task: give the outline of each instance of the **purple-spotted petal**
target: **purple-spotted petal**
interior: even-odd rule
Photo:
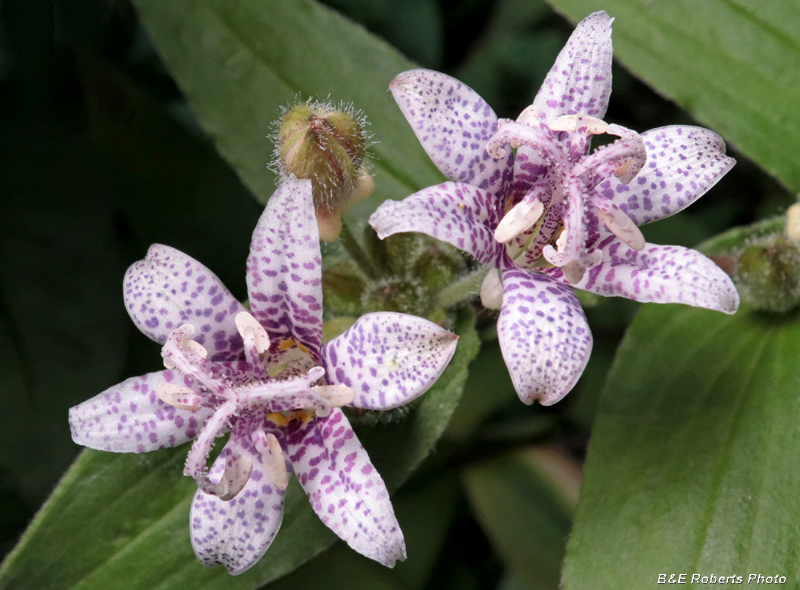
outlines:
[[[345,385],[355,390],[356,398],[352,406],[376,410],[387,410],[407,403],[428,390],[443,372],[455,352],[458,336],[425,319],[399,313],[383,312],[364,315],[351,328],[325,345],[321,355],[326,366],[328,379],[331,383]]]
[[[196,329],[195,340],[208,349],[210,358],[215,361],[228,360],[238,357],[242,349],[241,339],[234,322],[235,316],[245,309],[226,288],[214,273],[197,261],[176,249],[155,243],[149,248],[146,258],[130,266],[125,275],[123,292],[125,305],[133,321],[144,334],[160,343],[164,343],[171,331],[184,324],[192,324]]]
[[[167,370],[130,378],[69,410],[69,422],[74,442],[87,447],[112,452],[144,452],[178,445],[193,439],[214,410],[206,406],[194,411],[176,408],[163,402],[156,394],[156,387],[163,383],[171,383],[196,389],[196,383],[189,378],[185,378],[172,371]]]
[[[393,510],[385,484],[371,463],[367,454],[341,410],[335,407],[328,417],[312,419],[302,424],[298,420],[291,422],[286,433],[290,458],[293,468],[315,511],[324,523],[356,551],[389,567],[406,557],[404,540]]]
[[[505,248],[494,239],[494,230],[499,220],[492,204],[484,191],[468,184],[452,182],[426,188],[400,201],[385,201],[371,216],[370,223],[381,239],[397,233],[408,232],[420,232],[446,242],[469,253],[481,262],[499,268],[506,268],[510,263],[506,260]]]
[[[579,114],[601,118],[605,115],[611,91],[611,72],[612,54],[611,25],[614,20],[602,11],[590,15],[578,24],[547,76],[533,103],[539,110],[544,121],[549,122],[563,115]]]
[[[569,288],[542,274],[535,274],[520,270],[508,270],[503,273],[503,303],[497,325],[500,347],[517,393],[524,403],[530,404],[537,399],[544,405],[551,405],[563,398],[573,387],[585,368],[592,348],[592,336],[581,306]]]
[[[269,547],[280,527],[283,515],[284,492],[272,484],[259,458],[255,455],[249,481],[232,500],[224,501],[216,496],[207,494],[198,489],[192,503],[190,518],[191,543],[197,557],[206,567],[223,564],[232,575],[243,573],[257,562]],[[214,463],[210,471],[210,479],[217,484],[221,480],[229,454],[244,452],[229,442]]]
[[[489,105],[473,90],[452,77],[431,70],[417,69],[399,74],[390,84],[390,89],[401,110],[432,160],[448,179],[471,184],[490,191],[501,182],[504,171],[510,168],[513,156],[497,161],[486,154],[485,145],[497,127],[497,118]]]
[[[728,314],[736,313],[739,303],[739,296],[730,278],[711,260],[694,250],[677,246],[661,246],[647,243],[642,251],[632,249],[611,235],[601,245],[604,262],[587,272],[584,279],[574,287],[606,296],[620,296],[639,302],[679,303],[721,311]],[[547,270],[548,275],[559,277],[560,273],[554,270]]]
[[[687,207],[704,194],[734,166],[735,160],[725,155],[725,144],[719,136],[710,130],[691,126],[668,126],[647,131],[641,134],[647,153],[646,165],[627,186],[612,176],[599,184],[596,190],[603,197],[610,199],[639,226],[673,215]]]
[[[322,318],[321,255],[319,243],[319,234],[312,196],[311,180],[299,180],[293,176],[284,181],[271,198],[257,225],[252,238],[250,255],[247,261],[247,284],[252,314],[266,329],[270,336],[291,336],[317,354],[321,344]]]

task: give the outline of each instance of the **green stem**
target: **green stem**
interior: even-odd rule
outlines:
[[[365,254],[360,245],[352,233],[346,220],[342,219],[342,228],[340,238],[344,247],[362,271],[366,274],[368,278],[375,280],[380,276],[371,259]]]
[[[438,304],[442,307],[449,307],[458,303],[474,297],[479,291],[486,274],[491,270],[489,267],[483,267],[461,278],[441,291],[438,296]]]

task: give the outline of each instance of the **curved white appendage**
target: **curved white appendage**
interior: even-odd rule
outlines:
[[[598,118],[586,115],[566,115],[555,118],[546,125],[553,131],[560,131],[573,132],[585,128],[586,132],[595,135],[606,133],[609,128],[609,124]]]
[[[284,491],[288,485],[288,474],[283,449],[274,434],[270,433],[265,434],[260,429],[253,437],[254,444],[261,457],[264,467],[274,486]]]
[[[496,240],[501,243],[506,243],[535,224],[541,216],[544,210],[542,202],[537,199],[532,202],[528,202],[524,200],[520,202],[509,210],[499,223],[494,234]]]
[[[177,408],[192,411],[199,410],[202,406],[203,397],[197,394],[190,388],[180,385],[172,383],[159,383],[156,388],[156,395],[163,401],[168,404]]]
[[[259,353],[262,354],[269,350],[270,344],[270,340],[266,331],[260,323],[248,312],[241,312],[236,315],[234,320],[239,333],[244,337],[246,328],[252,329],[256,347]]]
[[[495,269],[491,269],[484,279],[481,289],[481,302],[483,306],[489,309],[499,310],[502,306],[503,288],[502,282],[499,271]]]

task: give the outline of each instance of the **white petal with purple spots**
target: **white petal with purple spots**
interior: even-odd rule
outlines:
[[[384,312],[364,315],[351,328],[324,346],[321,355],[326,366],[328,380],[332,383],[345,385],[355,390],[356,398],[352,406],[376,410],[392,409],[409,402],[428,390],[443,372],[455,352],[458,336],[425,319],[398,313]]]
[[[539,110],[543,120],[549,122],[563,115],[589,115],[600,119],[605,115],[611,91],[611,70],[612,56],[611,25],[613,21],[606,13],[601,11],[588,16],[578,24],[547,76],[533,103]]]
[[[424,189],[401,201],[386,201],[370,216],[370,223],[381,239],[397,233],[413,231],[423,233],[448,243],[469,253],[481,262],[499,268],[504,268],[512,264],[507,259],[504,246],[495,240],[494,234],[499,218],[485,192],[465,183],[448,182]]]
[[[176,249],[156,243],[149,248],[146,258],[130,266],[124,278],[123,289],[125,305],[133,321],[142,332],[153,340],[163,344],[171,331],[184,324],[192,324],[196,330],[194,338],[197,342],[207,348],[211,359],[217,361],[236,358],[242,349],[241,339],[234,323],[235,316],[245,309],[233,296],[214,273],[197,261]]]
[[[524,403],[531,404],[536,398],[544,405],[554,404],[566,395],[576,383],[587,363],[592,348],[592,336],[581,306],[569,288],[544,275],[518,270],[507,270],[502,275],[504,290],[502,307],[497,326],[500,347],[517,393]]]
[[[247,262],[247,283],[252,314],[266,329],[270,335],[290,335],[316,353],[321,345],[322,317],[321,257],[318,228],[314,210],[311,180],[299,180],[292,175],[274,193],[253,234],[250,255]]]
[[[292,466],[315,511],[323,522],[356,551],[389,567],[406,557],[405,545],[402,533],[393,511],[388,492],[382,479],[371,463],[367,454],[341,410],[336,407],[327,418],[313,419],[299,426],[297,421],[291,422],[286,434]]]
[[[502,181],[501,173],[509,167],[510,158],[498,161],[490,157],[485,150],[485,144],[496,130],[497,118],[489,105],[473,90],[450,76],[430,70],[416,69],[399,74],[390,84],[390,90],[423,147],[437,166],[449,180],[468,183],[486,190],[491,190]]]
[[[240,574],[254,565],[268,549],[279,529],[283,518],[284,492],[273,485],[258,457],[254,457],[250,478],[240,493],[228,502],[216,496],[207,494],[198,489],[192,502],[190,518],[190,531],[192,546],[198,559],[207,567],[223,564],[232,575]],[[218,484],[224,471],[226,461],[232,452],[241,453],[241,449],[233,447],[229,442],[214,463],[209,474],[212,481]]]
[[[735,160],[725,155],[725,144],[717,134],[709,130],[691,126],[668,126],[647,131],[641,134],[647,154],[645,166],[629,184],[624,184],[612,176],[600,183],[594,191],[611,200],[637,224],[641,225],[671,216],[689,206],[719,181],[735,165]]]
[[[115,452],[144,452],[178,445],[193,439],[213,412],[212,408],[204,407],[194,411],[179,409],[163,402],[156,394],[156,387],[162,383],[173,383],[192,388],[197,388],[196,382],[168,370],[130,378],[69,410],[69,420],[73,440],[78,444],[100,450]]]
[[[677,246],[661,246],[647,243],[642,251],[633,250],[611,235],[600,246],[605,261],[587,272],[583,279],[576,287],[605,296],[619,296],[641,302],[680,303],[720,311],[731,315],[738,309],[739,296],[730,278],[712,261],[697,251]],[[547,271],[551,276],[558,277],[559,273],[555,271]]]

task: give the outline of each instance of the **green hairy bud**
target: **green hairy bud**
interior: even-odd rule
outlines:
[[[314,201],[322,240],[330,242],[337,238],[341,230],[341,213],[349,209],[352,204],[368,197],[374,189],[374,183],[364,167],[368,139],[364,129],[366,124],[365,119],[350,107],[340,105],[336,110],[332,105],[318,102],[309,102],[292,107],[285,112],[278,127],[276,142],[277,166],[283,179],[292,174],[312,181]]]

